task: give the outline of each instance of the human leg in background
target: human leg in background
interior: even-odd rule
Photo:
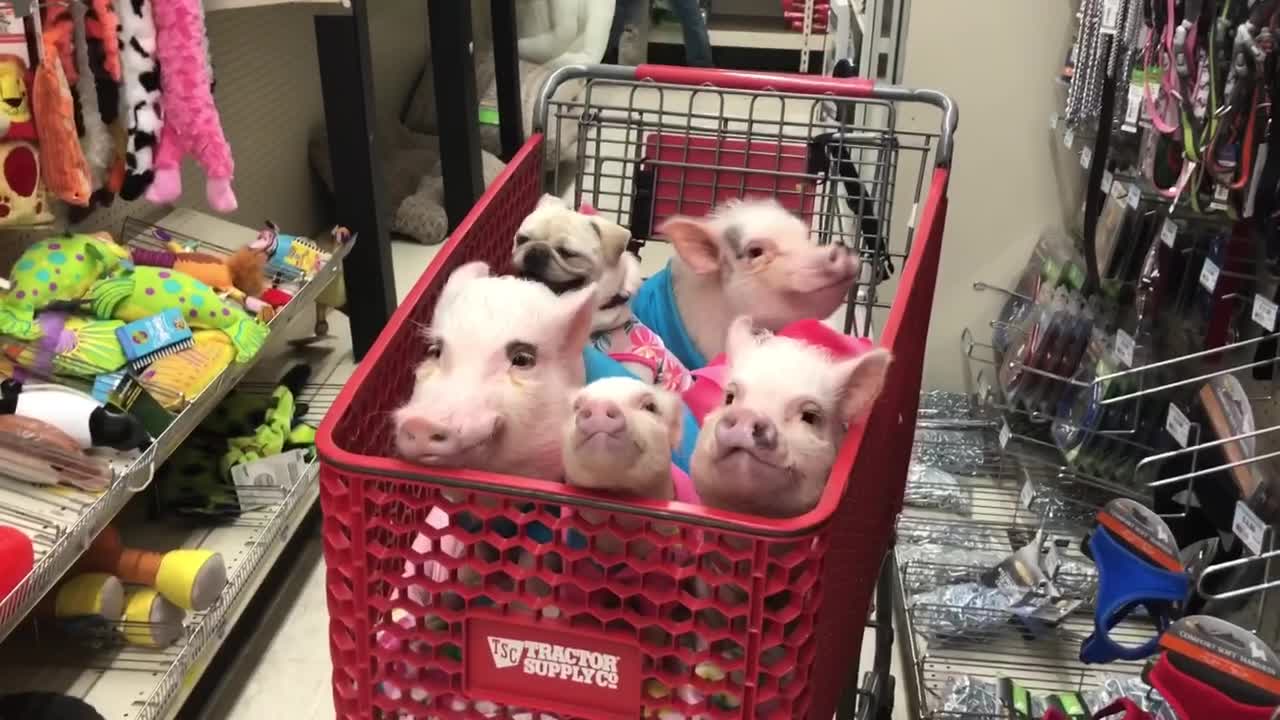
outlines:
[[[698,0],[668,0],[669,6],[678,19],[682,28],[684,40],[687,65],[694,67],[713,67],[712,52],[706,21],[701,12]]]
[[[604,61],[625,64],[636,64],[634,59],[630,57],[635,52],[625,52],[623,36],[625,30],[629,27],[636,27],[646,23],[650,0],[617,0]]]

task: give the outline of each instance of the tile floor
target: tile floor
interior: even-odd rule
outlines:
[[[331,698],[328,622],[324,585],[324,566],[319,536],[310,537],[267,615],[258,620],[258,629],[249,645],[240,649],[237,660],[212,695],[213,701],[199,712],[199,720],[260,720],[273,717],[295,720],[331,720],[334,716]],[[397,292],[400,299],[405,296],[439,249],[395,241],[393,245]],[[898,678],[894,720],[907,720],[910,716],[902,689],[902,666],[895,656],[893,674]],[[646,275],[666,264],[666,245],[652,245],[643,252]],[[348,342],[344,319],[335,315],[333,325],[336,347]],[[874,653],[869,634],[863,646],[863,668],[869,667]],[[351,369],[349,364],[339,365],[329,382],[336,382]]]

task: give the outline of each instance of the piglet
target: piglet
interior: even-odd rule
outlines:
[[[891,359],[890,352],[879,347],[852,358],[836,359],[829,350],[795,338],[776,336],[758,329],[749,317],[740,317],[730,325],[726,340],[728,379],[722,405],[707,416],[691,463],[691,474],[698,494],[706,506],[769,517],[793,517],[812,510],[819,502],[840,444],[849,426],[867,412],[883,387]]]
[[[557,296],[540,283],[509,277],[490,277],[487,264],[476,262],[459,267],[446,282],[428,330],[425,360],[415,369],[413,395],[393,415],[396,451],[404,458],[427,465],[468,468],[559,481],[562,475],[560,430],[570,415],[570,395],[584,382],[583,350],[587,343],[595,304],[595,285]]]
[[[796,320],[811,318],[826,319],[840,307],[858,275],[859,260],[844,247],[836,245],[819,246],[812,241],[808,224],[771,199],[750,199],[727,204],[704,218],[677,216],[667,219],[657,230],[671,241],[676,252],[668,267],[646,280],[631,300],[633,313],[639,321],[662,337],[667,347],[690,369],[699,369],[724,349],[725,332],[733,318],[746,314],[760,327],[775,331]]]
[[[572,486],[649,499],[697,502],[690,481],[671,462],[671,451],[680,444],[682,425],[680,399],[674,394],[631,377],[613,377],[596,380],[578,392],[572,402],[573,415],[563,428],[563,456],[566,483]]]

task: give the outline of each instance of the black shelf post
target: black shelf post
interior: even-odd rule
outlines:
[[[491,0],[491,15],[493,50],[495,66],[495,80],[500,121],[500,133],[503,160],[508,163],[524,143],[523,122],[518,51],[518,38],[514,0]]]
[[[472,24],[470,3],[456,0],[428,0],[432,70],[435,84],[445,207],[450,233],[459,225],[483,191],[483,180],[479,136],[479,116],[472,48]]]
[[[396,304],[389,230],[385,224],[388,217],[384,179],[377,144],[373,77],[366,0],[351,0],[350,14],[316,16],[314,20],[320,76],[334,188],[337,219],[359,237],[344,263],[344,275],[347,291],[347,314],[350,320],[353,355],[357,361],[363,357],[386,324]]]

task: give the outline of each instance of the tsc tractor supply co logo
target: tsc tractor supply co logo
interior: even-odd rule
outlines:
[[[494,666],[500,670],[518,668],[523,674],[535,677],[552,678],[608,689],[617,689],[619,680],[619,656],[551,643],[510,639],[492,636],[486,636]]]

